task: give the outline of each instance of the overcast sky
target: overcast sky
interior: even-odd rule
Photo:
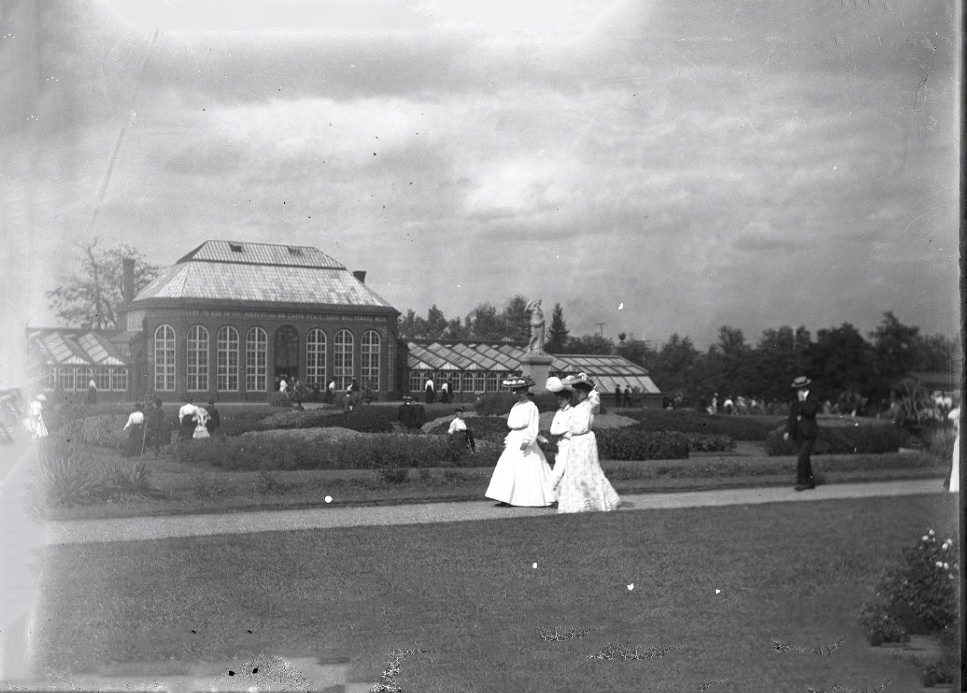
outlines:
[[[71,242],[98,236],[105,247],[128,242],[157,264],[167,265],[208,238],[316,245],[352,269],[368,269],[368,283],[401,311],[437,305],[451,318],[486,300],[500,305],[514,293],[563,305],[572,334],[628,332],[660,343],[675,331],[706,347],[722,323],[740,327],[753,342],[763,329],[787,324],[815,330],[849,321],[867,332],[887,309],[929,333],[954,334],[959,324],[957,290],[959,3],[930,0],[757,0],[505,1],[158,2],[153,0],[36,4],[27,0],[0,4],[0,198],[5,326],[56,324],[43,296],[77,254]]]

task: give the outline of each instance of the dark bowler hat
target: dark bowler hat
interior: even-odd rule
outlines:
[[[791,387],[795,389],[799,389],[804,388],[810,385],[812,381],[808,377],[804,376],[798,376],[793,380]]]

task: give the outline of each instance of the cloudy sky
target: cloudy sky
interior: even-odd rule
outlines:
[[[316,245],[353,269],[369,270],[368,283],[400,310],[438,305],[448,316],[463,315],[483,300],[501,304],[514,293],[563,304],[572,334],[628,332],[660,343],[676,331],[706,347],[722,323],[740,327],[753,342],[763,329],[788,324],[817,329],[849,321],[868,332],[886,309],[929,332],[955,333],[958,325],[957,272],[959,3],[934,0],[632,0],[628,1],[326,0],[319,2],[193,1],[0,2],[0,211],[5,325],[55,324],[43,296],[78,253],[72,242],[98,236],[105,247],[128,242],[157,264],[168,264],[208,238]]]

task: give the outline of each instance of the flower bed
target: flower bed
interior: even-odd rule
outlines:
[[[103,414],[68,421],[63,429],[65,440],[113,449],[122,449],[127,441],[128,433],[122,430],[127,420],[127,414]]]
[[[622,413],[636,419],[643,430],[656,431],[676,431],[686,433],[719,434],[730,436],[733,440],[764,441],[775,423],[764,421],[761,417],[733,416],[711,416],[688,410],[641,409]]]
[[[394,465],[402,467],[471,466],[494,466],[502,446],[486,441],[478,441],[476,454],[471,454],[459,440],[444,436],[393,434],[368,434],[330,428],[259,432],[233,437],[218,437],[208,440],[179,442],[172,446],[173,457],[179,461],[192,464],[205,464],[228,469],[255,470],[330,469],[376,469]]]
[[[813,454],[871,453],[876,454],[897,452],[906,436],[901,430],[887,423],[854,422],[850,424],[820,420],[819,431]],[[766,453],[771,456],[796,454],[797,448],[795,441],[782,439],[785,427],[781,426],[770,432],[766,439],[765,446]]]

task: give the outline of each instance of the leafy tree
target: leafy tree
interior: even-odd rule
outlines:
[[[809,365],[805,352],[811,343],[810,333],[802,325],[794,331],[790,326],[783,326],[777,329],[767,329],[763,333],[756,348],[750,356],[752,360],[752,379],[745,390],[739,391],[758,397],[762,397],[768,400],[783,400],[789,398],[789,385],[795,377],[806,373]]]
[[[617,346],[617,353],[630,361],[646,368],[650,368],[655,359],[657,353],[653,347],[645,340],[632,339],[628,340],[626,335],[619,335],[620,342]],[[626,336],[624,340],[620,340],[622,336]]]
[[[444,335],[445,338],[453,340],[461,340],[466,338],[469,333],[468,326],[458,317],[448,320]]]
[[[530,317],[527,307],[528,301],[520,295],[515,295],[508,302],[499,316],[504,325],[504,337],[513,341],[528,341],[530,336]]]
[[[722,396],[737,395],[747,391],[748,385],[754,378],[753,362],[749,357],[751,353],[750,347],[746,344],[743,332],[740,329],[725,325],[719,328],[719,341],[710,347],[708,354],[708,369],[711,376],[711,384]]]
[[[683,338],[674,333],[655,355],[647,366],[652,379],[665,395],[685,403],[696,400],[701,397],[700,387],[695,378],[695,369],[701,356],[687,336]]]
[[[913,369],[919,371],[946,371],[953,370],[952,364],[960,354],[958,340],[951,339],[941,334],[926,336],[920,336],[916,343],[914,364]]]
[[[889,387],[877,377],[874,349],[851,323],[844,323],[838,327],[819,330],[815,342],[806,349],[810,375],[817,381],[815,386],[819,396],[835,400],[844,393],[856,393],[865,397],[884,394]]]
[[[70,326],[89,326],[94,329],[117,329],[126,327],[118,324],[119,311],[123,306],[123,259],[134,259],[133,291],[135,295],[156,277],[158,272],[157,266],[148,264],[141,253],[125,244],[104,250],[97,249],[98,239],[94,238],[91,242],[77,244],[82,252],[80,268],[62,278],[60,286],[47,292],[50,308]]]
[[[615,353],[615,347],[614,342],[610,339],[597,334],[587,334],[577,338],[569,338],[566,345],[566,351],[562,353],[583,354],[611,354]]]
[[[489,303],[481,303],[468,314],[467,319],[469,326],[468,338],[490,341],[502,340],[505,335],[505,327],[495,307]]]
[[[902,325],[892,311],[887,311],[876,329],[870,334],[876,357],[877,370],[881,378],[891,381],[910,372],[913,368],[917,360],[917,348],[920,344],[918,327]]]
[[[564,317],[563,309],[560,303],[556,303],[553,308],[550,325],[548,330],[547,337],[545,344],[545,349],[549,354],[562,353],[566,347],[569,332]]]
[[[408,309],[405,314],[398,319],[398,333],[401,338],[406,339],[416,339],[424,337],[426,330],[426,323],[425,319],[417,315],[413,309]]]
[[[442,311],[434,304],[429,308],[425,328],[425,337],[428,339],[442,339],[448,326],[447,320]]]

